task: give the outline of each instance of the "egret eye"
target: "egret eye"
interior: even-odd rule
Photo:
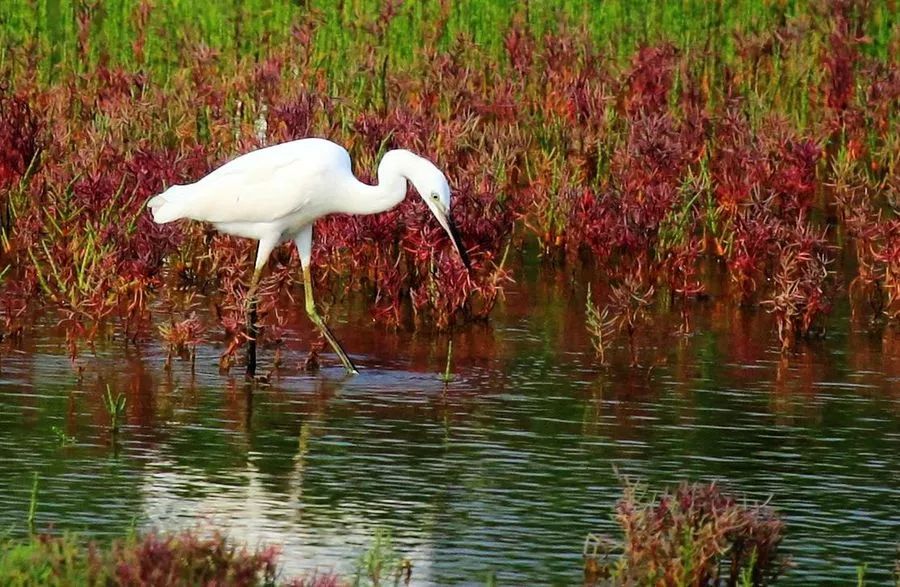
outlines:
[[[439,195],[436,193],[432,193],[431,195],[433,200],[438,201],[439,199]]]

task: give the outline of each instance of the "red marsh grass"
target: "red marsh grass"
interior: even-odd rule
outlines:
[[[111,324],[118,324],[132,341],[149,335],[154,315],[174,353],[190,348],[210,326],[190,323],[197,300],[176,290],[206,294],[226,341],[225,363],[245,341],[241,311],[251,265],[251,243],[221,236],[202,225],[156,226],[143,208],[147,199],[170,185],[194,181],[224,161],[264,145],[315,134],[347,145],[360,177],[372,181],[378,157],[389,148],[402,147],[422,153],[447,171],[455,196],[454,214],[475,269],[469,276],[447,256],[447,243],[413,198],[381,216],[327,218],[315,226],[314,279],[335,296],[362,295],[376,320],[392,326],[444,328],[488,317],[531,240],[538,241],[542,258],[595,267],[597,291],[630,283],[651,298],[692,300],[706,296],[721,281],[736,304],[762,306],[773,315],[773,330],[786,350],[801,338],[820,333],[835,297],[849,290],[859,312],[895,324],[900,314],[900,246],[898,242],[900,79],[896,58],[897,28],[884,25],[884,2],[837,1],[793,15],[773,6],[768,29],[738,19],[703,36],[655,34],[613,47],[577,20],[563,19],[553,29],[530,13],[509,15],[494,44],[480,45],[455,25],[459,16],[441,9],[412,60],[395,52],[403,5],[389,4],[352,29],[368,48],[346,62],[343,74],[329,75],[329,42],[339,17],[326,11],[279,16],[283,28],[254,53],[243,41],[227,50],[191,35],[171,41],[182,50],[159,56],[158,9],[144,2],[131,11],[132,57],[106,59],[96,45],[99,11],[79,8],[70,52],[37,49],[34,67],[23,67],[23,50],[10,45],[0,68],[0,223],[2,242],[0,309],[5,333],[22,332],[29,301],[57,312],[69,331],[72,354]],[[300,271],[292,249],[277,250],[262,285],[263,342],[276,343],[282,326],[277,301],[297,289]],[[854,250],[855,263],[841,263],[840,248]]]

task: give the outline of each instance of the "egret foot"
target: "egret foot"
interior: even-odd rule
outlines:
[[[358,371],[337,340],[318,313],[315,306],[312,290],[312,282],[309,264],[305,264],[303,268],[306,309],[308,316],[324,336],[340,359],[348,374],[354,375],[358,374]]]

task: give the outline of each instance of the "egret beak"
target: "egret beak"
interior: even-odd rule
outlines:
[[[447,233],[460,257],[463,264],[467,270],[471,269],[470,263],[465,249],[463,245],[459,234],[451,215],[441,210],[433,210],[438,221]]]

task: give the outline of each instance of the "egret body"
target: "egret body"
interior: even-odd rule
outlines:
[[[329,214],[372,214],[386,211],[398,205],[406,196],[408,182],[413,185],[437,220],[450,237],[464,264],[468,267],[468,259],[450,214],[450,187],[444,175],[431,161],[405,150],[393,150],[386,153],[378,166],[378,185],[367,185],[353,176],[350,156],[344,148],[326,139],[308,138],[267,147],[243,155],[223,165],[193,184],[175,185],[148,201],[155,223],[166,223],[185,218],[212,223],[222,233],[258,240],[254,270],[248,295],[247,320],[249,340],[247,372],[252,375],[255,369],[256,307],[256,291],[261,273],[272,251],[281,243],[292,241],[296,244],[303,270],[306,310],[311,320],[327,339],[348,372],[357,373],[356,368],[318,313],[314,303],[310,267],[314,221]]]

